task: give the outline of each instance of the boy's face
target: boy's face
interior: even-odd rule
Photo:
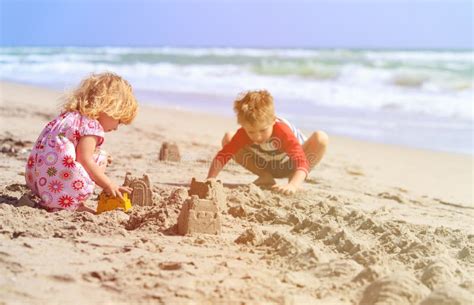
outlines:
[[[261,144],[269,140],[271,137],[273,130],[273,126],[275,122],[276,121],[271,121],[273,122],[259,123],[253,124],[253,125],[249,123],[242,123],[241,126],[242,126],[253,143],[257,144]]]
[[[109,132],[112,131],[117,130],[118,126],[120,123],[120,121],[113,118],[102,112],[98,114],[100,115],[99,116],[98,121],[102,126],[105,132]]]

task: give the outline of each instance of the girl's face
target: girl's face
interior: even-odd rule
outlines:
[[[117,120],[113,118],[102,112],[100,112],[98,120],[99,122],[103,128],[105,132],[108,132],[117,130],[119,123],[120,125],[120,120]]]
[[[273,130],[274,121],[270,123],[263,123],[253,125],[248,123],[245,123],[241,124],[244,129],[251,140],[253,142],[256,144],[261,144],[269,140],[271,137]]]

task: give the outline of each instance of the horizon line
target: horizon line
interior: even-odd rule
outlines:
[[[212,45],[189,45],[185,46],[181,45],[25,45],[6,45],[0,44],[0,48],[85,48],[117,48],[142,49],[165,48],[188,49],[208,49],[212,48],[217,49],[260,49],[264,50],[279,49],[293,49],[316,50],[336,50],[340,49],[347,50],[364,50],[387,51],[389,50],[416,51],[451,50],[456,51],[474,51],[474,47],[398,47],[370,47],[366,46],[362,47],[332,46],[276,46],[272,47],[264,46],[234,46]]]

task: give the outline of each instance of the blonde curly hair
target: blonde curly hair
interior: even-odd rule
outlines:
[[[258,90],[256,91],[247,91],[240,94],[234,102],[234,110],[237,115],[237,120],[240,125],[243,123],[248,123],[252,125],[263,123],[263,124],[270,123],[276,119],[274,107],[273,98],[270,93],[266,90]]]
[[[137,115],[138,108],[138,104],[133,94],[131,85],[121,77],[116,74],[109,72],[93,74],[83,80],[79,86],[66,97],[66,102],[62,105],[63,111],[67,112],[72,111],[77,111],[84,115],[94,119],[98,119],[100,113],[102,112],[124,124],[130,124]]]

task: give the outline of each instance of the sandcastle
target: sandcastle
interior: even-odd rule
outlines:
[[[161,147],[159,154],[159,160],[162,161],[168,161],[179,162],[181,159],[178,147],[175,143],[164,142]]]
[[[147,206],[153,205],[153,199],[150,180],[147,174],[144,174],[142,178],[136,178],[132,177],[130,172],[127,172],[124,181],[123,186],[127,186],[133,189],[130,198],[132,205]]]
[[[194,233],[219,234],[221,233],[221,228],[220,211],[226,203],[226,198],[222,184],[218,181],[197,182],[193,177],[188,193],[190,197],[184,202],[178,219],[178,234],[183,235]]]
[[[189,192],[188,193],[189,196],[197,195],[200,199],[210,199],[217,203],[218,207],[222,210],[226,208],[226,197],[222,183],[218,180],[211,180],[203,182],[200,182],[193,178],[192,179]]]
[[[220,211],[214,200],[201,199],[197,196],[193,195],[184,202],[178,219],[178,234],[183,235],[194,233],[219,234],[221,233]]]

